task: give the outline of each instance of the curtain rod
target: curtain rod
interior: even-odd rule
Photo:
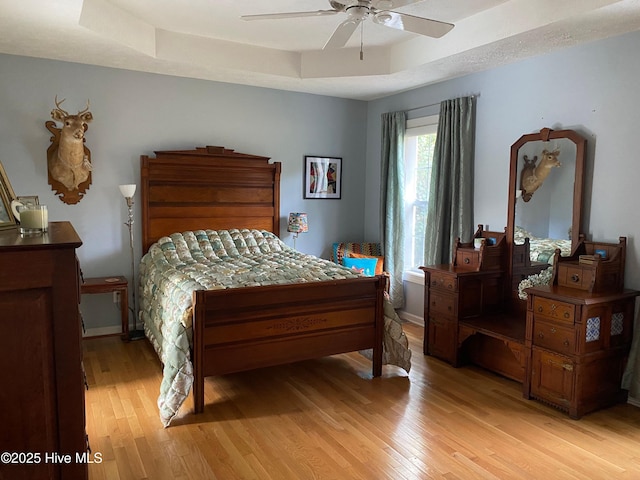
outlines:
[[[412,108],[404,110],[405,112],[409,112],[413,111],[427,108],[437,106],[439,106],[441,102],[437,102],[439,103],[435,103],[417,107]],[[471,98],[475,98],[480,96],[479,92],[478,94],[470,95]]]

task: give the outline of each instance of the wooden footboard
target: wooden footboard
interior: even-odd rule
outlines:
[[[283,364],[342,353],[373,348],[373,376],[380,376],[382,368],[383,306],[384,279],[380,276],[336,281],[239,288],[222,290],[198,291],[194,293],[193,349],[194,379],[193,391],[195,412],[200,413],[204,408],[204,377],[224,374]]]

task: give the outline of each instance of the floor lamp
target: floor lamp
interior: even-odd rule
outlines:
[[[130,249],[131,271],[131,279],[132,303],[132,307],[134,322],[134,329],[129,331],[129,339],[134,340],[141,339],[145,337],[143,330],[139,330],[137,326],[138,320],[137,316],[138,312],[136,300],[136,291],[137,285],[135,279],[134,248],[133,237],[133,226],[134,222],[133,217],[133,199],[136,189],[136,184],[128,184],[126,185],[119,185],[119,188],[126,201],[128,209],[128,220],[124,225],[128,226],[129,233]]]

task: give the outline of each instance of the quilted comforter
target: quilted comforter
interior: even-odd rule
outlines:
[[[531,261],[553,264],[554,255],[556,249],[560,249],[563,256],[568,256],[571,252],[572,240],[544,238],[537,237],[520,227],[516,226],[514,234],[514,242],[519,244],[524,243],[526,237],[530,239],[530,257]]]
[[[359,273],[329,261],[301,253],[287,246],[275,235],[267,231],[234,229],[217,231],[203,230],[173,234],[162,238],[151,247],[141,260],[139,281],[140,313],[145,332],[163,364],[163,376],[158,403],[162,423],[167,427],[188,395],[193,383],[193,368],[190,356],[192,337],[192,291],[204,289],[222,289],[238,287],[333,280],[356,277]],[[385,318],[383,350],[383,363],[396,365],[409,372],[411,353],[400,321],[390,303],[385,300]],[[370,358],[370,352],[360,352]]]

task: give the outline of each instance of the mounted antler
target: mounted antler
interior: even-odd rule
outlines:
[[[77,115],[80,116],[88,111],[90,107],[90,103],[88,98],[86,105],[86,108],[80,111],[79,111]],[[61,101],[60,103],[62,103]]]
[[[60,101],[57,100],[57,96],[56,94],[55,99],[56,109],[52,110],[51,114],[52,118],[56,118],[58,116],[64,118],[62,117],[67,117],[69,114],[59,106],[66,100],[64,98]]]

